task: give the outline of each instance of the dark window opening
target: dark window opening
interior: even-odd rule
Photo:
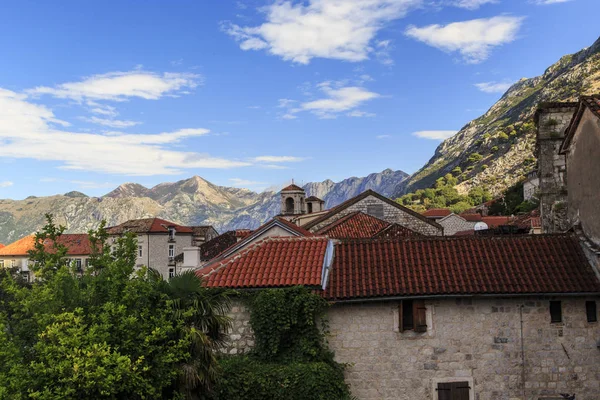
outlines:
[[[290,198],[287,198],[285,202],[286,204],[286,213],[290,213],[293,214],[294,212],[294,202],[293,198],[289,197]]]
[[[469,400],[469,395],[470,387],[468,382],[452,382],[450,383],[438,383],[437,390],[438,396],[438,400]]]
[[[550,307],[551,323],[558,323],[562,322],[562,308],[561,301],[550,301]]]
[[[380,219],[384,217],[384,213],[383,204],[369,204],[371,205],[367,205],[367,214],[375,217]]]
[[[597,310],[596,301],[586,301],[586,309],[587,321],[590,322],[597,322]]]
[[[312,213],[313,211],[312,203],[308,202],[310,203],[307,203],[307,211],[308,213]]]
[[[416,332],[427,332],[426,313],[426,308],[423,300],[403,300],[399,306],[399,330],[403,332],[408,330],[412,330]]]

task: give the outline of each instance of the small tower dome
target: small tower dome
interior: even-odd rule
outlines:
[[[281,215],[293,215],[302,214],[306,213],[305,204],[305,197],[306,195],[305,190],[293,183],[286,187],[281,190]]]

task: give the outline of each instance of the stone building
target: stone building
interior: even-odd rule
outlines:
[[[145,266],[157,270],[166,280],[180,272],[177,267],[176,256],[184,252],[184,248],[197,248],[208,237],[213,237],[216,232],[212,227],[192,227],[179,225],[159,218],[147,218],[127,221],[121,224],[106,229],[113,239],[127,232],[136,233],[138,246],[136,263],[138,267]]]
[[[568,205],[567,217],[570,225],[580,225],[587,238],[600,247],[600,214],[599,210],[600,200],[600,95],[582,97],[566,133],[565,139],[559,153],[566,156]]]
[[[0,246],[0,268],[9,267],[19,269],[23,277],[30,281],[34,278],[33,273],[30,269],[29,251],[35,250],[36,239],[34,235],[29,235],[6,246]],[[62,234],[57,242],[67,248],[67,257],[73,264],[77,270],[82,270],[89,265],[89,257],[91,254],[91,249],[88,234]],[[44,245],[48,251],[52,251],[52,243],[49,239]]]
[[[572,119],[577,103],[544,103],[539,106],[534,118],[537,128],[537,138],[536,153],[538,160],[539,198],[543,232],[547,233],[558,232],[563,232],[569,229],[567,218],[567,196],[565,176],[566,172],[566,163],[565,156],[559,152],[565,137],[565,132]]]
[[[528,173],[526,179],[523,183],[523,197],[525,201],[531,200],[533,199],[537,199],[539,187],[539,179],[537,173],[537,169]]]
[[[366,191],[344,202],[302,226],[304,228],[314,233],[331,224],[337,220],[351,213],[359,211],[363,213],[391,223],[395,223],[423,235],[432,236],[439,236],[443,235],[443,230],[442,226],[435,222],[410,209],[399,204],[371,190]]]
[[[329,344],[338,362],[347,363],[346,378],[353,395],[359,399],[490,400],[560,399],[559,393],[575,393],[577,400],[596,400],[600,389],[600,329],[596,307],[600,296],[598,272],[589,264],[575,234],[552,235],[488,237],[420,238],[381,241],[368,239],[335,241],[322,237],[265,238],[232,257],[198,270],[207,286],[234,288],[239,290],[302,285],[314,288],[333,305],[326,314],[329,324]],[[236,301],[232,310],[233,325],[226,353],[236,354],[250,350],[254,342],[247,309],[242,301]]]

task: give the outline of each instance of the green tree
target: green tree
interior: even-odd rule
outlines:
[[[205,289],[195,275],[187,274],[171,283],[164,282],[158,274],[145,268],[135,270],[137,243],[132,233],[124,235],[109,246],[103,224],[98,231],[90,233],[95,250],[93,268],[76,275],[59,256],[63,253],[54,247],[63,229],[54,225],[50,216],[33,254],[39,264],[37,269],[43,276],[30,285],[20,282],[6,272],[0,278],[0,398],[31,399],[195,399],[207,396],[218,374],[216,351],[228,326],[226,293]]]

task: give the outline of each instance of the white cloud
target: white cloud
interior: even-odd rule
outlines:
[[[496,3],[500,0],[455,0],[450,3],[450,4],[455,5],[454,6],[471,10],[474,10],[485,4]]]
[[[175,96],[183,89],[191,89],[197,87],[200,82],[200,76],[196,74],[184,73],[167,73],[159,74],[137,70],[127,72],[115,72],[90,76],[81,81],[61,84],[54,87],[39,86],[26,92],[33,95],[42,95],[47,94],[59,98],[66,98],[79,101],[86,100],[102,100],[123,101],[135,97],[150,100],[155,100],[165,96]]]
[[[182,129],[177,131],[154,134],[126,134],[117,132],[112,134],[84,133],[63,129],[69,123],[57,119],[49,108],[32,102],[24,95],[0,88],[0,157],[60,162],[60,168],[72,170],[83,170],[108,173],[144,176],[162,174],[177,174],[187,169],[212,168],[231,168],[251,165],[251,162],[226,159],[189,151],[176,151],[171,149],[166,145],[177,143],[188,138],[206,135],[209,131],[205,129]]]
[[[481,91],[487,93],[503,93],[507,91],[513,84],[513,82],[508,82],[487,82],[477,83],[473,85]]]
[[[421,27],[409,26],[405,32],[410,37],[447,52],[459,52],[467,63],[480,63],[489,57],[491,51],[494,47],[514,41],[524,19],[523,17],[497,16],[497,17],[477,19],[461,22],[456,22],[445,25],[438,24]]]
[[[534,4],[541,5],[548,5],[562,3],[569,2],[573,0],[533,0]]]
[[[420,138],[435,140],[444,140],[451,137],[457,133],[457,131],[447,130],[427,130],[425,131],[421,131],[413,132],[413,135]]]
[[[371,92],[364,88],[356,86],[340,87],[343,82],[335,82],[327,81],[316,85],[327,97],[311,101],[301,103],[298,107],[290,108],[284,117],[291,118],[296,114],[303,111],[308,111],[316,115],[320,118],[335,118],[339,113],[348,112],[348,116],[372,116],[372,114],[355,110],[367,101],[380,97],[377,93]]]
[[[254,158],[254,161],[259,162],[275,163],[294,162],[299,162],[304,160],[306,159],[302,157],[288,156],[260,156]]]
[[[113,119],[109,119],[99,118],[94,116],[90,118],[85,117],[81,120],[92,123],[119,129],[135,126],[141,124],[141,122],[137,121],[117,120]]]
[[[352,117],[373,117],[376,115],[373,113],[371,113],[363,111],[357,110],[355,110],[348,113],[347,112],[347,116]]]
[[[371,43],[386,23],[402,17],[412,8],[420,5],[423,0],[309,0],[305,2],[296,2],[279,0],[263,9],[267,21],[256,27],[243,27],[230,23],[223,24],[223,30],[239,42],[241,50],[258,50],[267,49],[269,53],[297,63],[307,64],[315,57],[341,60],[355,62],[365,60],[374,49]]]
[[[378,135],[377,134],[376,139],[387,139],[393,137],[390,135],[384,134],[386,135]]]
[[[13,182],[9,181],[0,181],[0,188],[4,188],[9,187],[13,185]]]

